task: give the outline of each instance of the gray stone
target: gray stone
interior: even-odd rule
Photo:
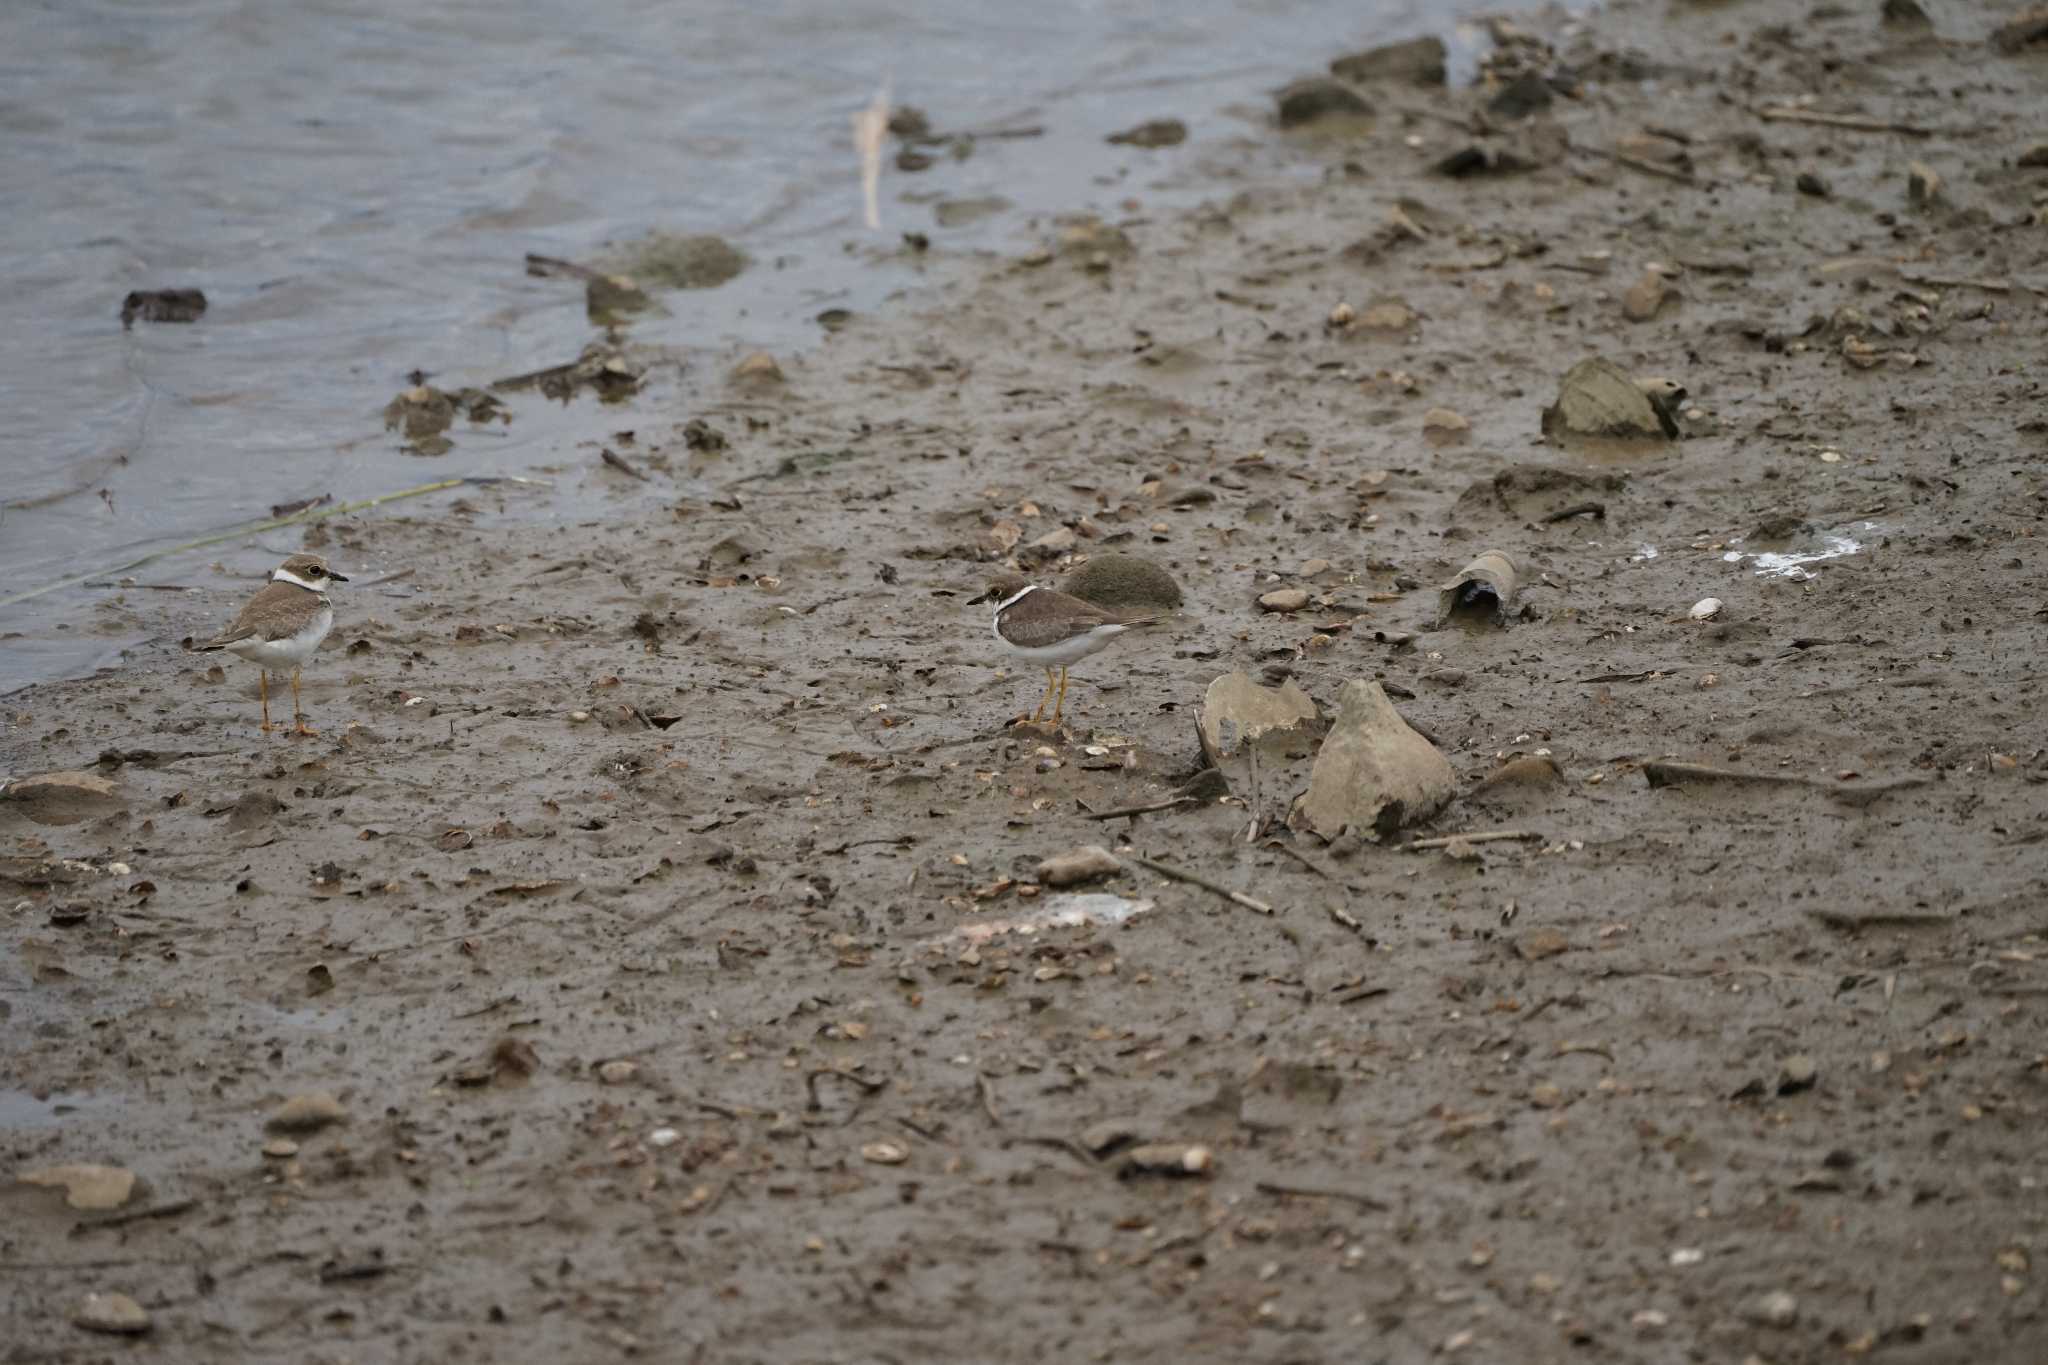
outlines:
[[[1275,734],[1304,735],[1318,720],[1315,704],[1299,686],[1288,680],[1275,689],[1262,687],[1241,671],[1215,679],[1206,690],[1197,718],[1203,750],[1212,766],[1237,753],[1242,746]]]
[[[1542,413],[1542,433],[1553,440],[1565,437],[1669,439],[1654,406],[1629,373],[1609,360],[1595,357],[1579,362],[1564,376],[1556,402]]]
[[[1446,47],[1439,37],[1432,35],[1404,42],[1385,45],[1335,59],[1330,65],[1331,73],[1342,80],[1361,83],[1377,80],[1404,81],[1420,85],[1444,85],[1446,81]]]
[[[332,1094],[325,1092],[310,1092],[290,1097],[273,1112],[266,1125],[271,1131],[281,1133],[311,1133],[348,1119],[347,1111]]]
[[[122,1293],[89,1293],[73,1312],[72,1320],[75,1325],[86,1330],[115,1335],[138,1335],[150,1331],[151,1322],[149,1315],[135,1300]]]
[[[1300,127],[1330,117],[1370,117],[1371,108],[1361,96],[1338,81],[1323,77],[1307,77],[1296,81],[1281,90],[1277,96],[1279,125],[1284,128]]]
[[[1755,1323],[1776,1328],[1785,1328],[1796,1324],[1799,1310],[1798,1301],[1794,1295],[1784,1290],[1776,1290],[1761,1295],[1750,1308],[1747,1315]]]
[[[16,1177],[19,1183],[47,1187],[63,1187],[66,1191],[66,1202],[71,1208],[83,1210],[106,1210],[118,1208],[129,1201],[136,1187],[136,1175],[123,1167],[93,1164],[67,1164],[23,1172]]]
[[[1037,865],[1036,874],[1039,881],[1048,887],[1063,887],[1117,874],[1123,870],[1121,862],[1105,848],[1095,845],[1086,845],[1042,861]]]
[[[1290,825],[1332,840],[1344,831],[1389,833],[1400,826],[1427,818],[1447,803],[1455,791],[1455,777],[1447,759],[1401,718],[1377,681],[1352,680],[1340,692],[1338,715],[1314,762],[1307,791],[1298,798],[1290,814]]]
[[[1939,174],[1923,162],[1916,161],[1909,163],[1907,197],[1910,205],[1922,208],[1929,207],[1938,202],[1942,195],[1943,181]]]

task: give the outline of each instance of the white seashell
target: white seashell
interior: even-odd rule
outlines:
[[[1707,621],[1718,615],[1723,610],[1723,603],[1719,598],[1709,597],[1700,600],[1691,607],[1689,615],[1694,621]]]

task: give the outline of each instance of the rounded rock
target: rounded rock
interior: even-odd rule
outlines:
[[[1305,590],[1297,588],[1288,588],[1265,593],[1258,598],[1258,606],[1267,612],[1286,613],[1298,611],[1307,606],[1311,595]]]
[[[323,1091],[306,1093],[290,1097],[272,1113],[266,1125],[271,1131],[279,1133],[310,1133],[347,1120],[347,1111],[332,1094]]]
[[[148,1313],[132,1297],[119,1293],[89,1293],[74,1311],[72,1318],[74,1324],[86,1330],[117,1335],[139,1335],[149,1331],[152,1324]]]
[[[1777,1290],[1761,1295],[1751,1308],[1749,1315],[1752,1321],[1759,1324],[1779,1328],[1791,1327],[1797,1320],[1799,1308],[1796,1296],[1784,1290]]]
[[[1147,559],[1123,553],[1108,553],[1094,556],[1060,580],[1059,589],[1094,605],[1122,609],[1177,609],[1183,602],[1182,588],[1166,570]]]

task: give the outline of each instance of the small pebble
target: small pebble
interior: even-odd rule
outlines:
[[[1265,593],[1258,598],[1258,605],[1265,611],[1283,613],[1298,611],[1309,603],[1310,595],[1305,589],[1289,588]]]
[[[1794,1295],[1781,1289],[1761,1295],[1749,1313],[1751,1320],[1760,1324],[1780,1328],[1789,1327],[1796,1322],[1798,1315],[1798,1302]]]
[[[347,1112],[334,1096],[326,1092],[310,1092],[289,1098],[270,1116],[267,1125],[273,1132],[295,1133],[311,1133],[347,1119]]]
[[[649,1135],[648,1141],[651,1146],[658,1148],[665,1148],[673,1145],[680,1139],[680,1134],[676,1129],[668,1127],[654,1129]]]
[[[638,1068],[634,1062],[621,1059],[604,1061],[597,1068],[597,1073],[602,1083],[609,1085],[617,1085],[629,1082],[637,1076]]]
[[[148,1313],[133,1299],[122,1293],[89,1293],[75,1310],[72,1319],[75,1325],[90,1331],[121,1335],[138,1335],[150,1331],[151,1323]]]
[[[1699,621],[1709,620],[1720,614],[1724,605],[1721,599],[1710,597],[1699,600],[1691,607],[1689,615],[1692,620]]]

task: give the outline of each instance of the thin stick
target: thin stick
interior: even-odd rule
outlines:
[[[1185,805],[1200,804],[1199,798],[1188,796],[1179,796],[1150,803],[1121,807],[1105,811],[1095,811],[1081,806],[1086,818],[1094,820],[1106,820],[1150,813],[1176,808]]]
[[[82,1231],[119,1226],[142,1220],[174,1216],[188,1211],[198,1204],[195,1198],[186,1198],[137,1209],[129,1210],[103,1217],[78,1220],[74,1230]]]
[[[1313,872],[1327,879],[1341,882],[1339,875],[1310,857],[1305,853],[1278,839],[1266,840],[1265,847],[1277,850],[1291,857]]]
[[[2011,293],[2013,286],[2011,282],[1998,279],[1976,279],[1959,277],[1903,275],[1899,277],[1906,283],[1928,287],[1972,289],[2001,294]]]
[[[537,276],[562,275],[586,281],[603,279],[603,273],[590,267],[570,261],[529,252],[525,256],[525,264],[528,274]]]
[[[1575,504],[1551,513],[1542,518],[1543,523],[1550,524],[1558,523],[1582,515],[1590,515],[1604,520],[1606,515],[1606,504],[1596,501],[1589,501]]]
[[[1366,1194],[1342,1190],[1288,1185],[1274,1182],[1261,1181],[1255,1183],[1255,1189],[1262,1193],[1283,1197],[1333,1199],[1353,1203],[1370,1210],[1385,1211],[1391,1207],[1385,1202]]]
[[[1690,173],[1671,169],[1637,157],[1597,147],[1574,145],[1572,149],[1597,156],[1641,173],[1695,187],[1706,185],[1711,188],[1711,182],[1702,182]]]
[[[609,448],[602,448],[601,459],[604,464],[621,472],[636,480],[644,482],[648,481],[648,476],[629,461]]]
[[[1195,885],[1262,914],[1271,915],[1275,913],[1272,906],[1193,872],[1137,855],[1128,855],[1132,861],[1166,878]]]
[[[1532,831],[1506,830],[1430,837],[1412,840],[1400,847],[1413,851],[1440,849],[1460,842],[1470,844],[1508,840],[1528,840],[1540,838],[1540,834]]]
[[[1806,911],[1809,915],[1831,928],[1850,930],[1887,927],[1922,927],[1947,925],[1955,922],[1956,916],[1935,912],[1897,911],[1880,911],[1864,914],[1816,908]]]
[[[1751,109],[1753,114],[1768,121],[1785,121],[1815,124],[1857,131],[1887,132],[1922,138],[1934,136],[1937,130],[1925,127],[1856,115],[1835,114],[1787,106],[1762,106]]]
[[[992,1124],[998,1127],[1004,1126],[996,1108],[992,1082],[984,1075],[977,1073],[976,1080],[983,1108]]]

